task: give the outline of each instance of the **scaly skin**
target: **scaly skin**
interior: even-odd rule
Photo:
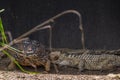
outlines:
[[[101,70],[99,71],[104,70],[110,70],[117,66],[120,66],[120,57],[116,55],[110,54],[98,54],[100,55],[96,54],[86,54],[87,52],[86,50],[85,53],[81,54],[77,53],[70,53],[62,52],[64,53],[58,52],[52,52],[50,55],[50,57],[53,59],[51,59],[54,64],[57,64],[61,66],[67,66],[74,67],[78,68],[80,72],[84,70],[84,69],[91,70]]]

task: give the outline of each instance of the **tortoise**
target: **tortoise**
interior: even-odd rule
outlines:
[[[15,59],[20,65],[25,66],[32,66],[35,70],[36,71],[37,71],[37,67],[39,66],[43,66],[45,67],[45,71],[48,71],[46,72],[50,71],[50,63],[49,56],[49,52],[47,52],[45,46],[37,41],[36,40],[32,40],[29,39],[25,40],[24,40],[12,46],[13,47],[23,52],[21,53],[16,53],[13,51],[9,51],[9,52]],[[15,64],[11,59],[10,65],[9,63],[8,69],[11,70],[15,69]]]

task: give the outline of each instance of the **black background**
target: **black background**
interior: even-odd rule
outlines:
[[[4,12],[0,14],[2,18],[4,27],[5,27],[5,30],[9,30],[12,32],[13,38],[16,38],[21,35],[25,32],[31,29],[37,25],[56,15],[61,12],[70,9],[74,9],[80,12],[82,16],[83,25],[85,34],[85,38],[86,48],[91,49],[119,49],[120,47],[120,21],[120,11],[119,0],[1,0],[0,3],[0,9],[4,8],[5,10]],[[80,40],[81,35],[80,31],[78,27],[78,20],[77,16],[72,14],[68,14],[56,20],[54,23],[52,43],[53,47],[60,48],[73,48],[77,49],[78,48],[82,48],[81,45],[81,38]],[[29,37],[32,39],[34,39],[38,40],[45,45],[48,46],[49,34],[49,30],[41,30],[43,31],[36,32],[30,35]]]

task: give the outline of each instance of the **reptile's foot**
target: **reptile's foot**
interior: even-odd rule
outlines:
[[[59,68],[55,68],[55,73],[57,73],[57,74],[61,72],[57,69]]]
[[[6,69],[11,70],[15,70],[16,69],[16,65],[15,64],[11,62],[8,66],[8,68]]]
[[[12,71],[16,69],[16,67],[7,66],[9,67],[6,69]]]

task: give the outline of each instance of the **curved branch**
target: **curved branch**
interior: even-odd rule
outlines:
[[[74,10],[69,10],[65,11],[49,19],[41,24],[38,25],[27,32],[20,36],[21,37],[16,38],[16,40],[19,39],[23,38],[38,30],[39,29],[40,31],[40,28],[45,27],[43,26],[53,21],[61,16],[65,14],[72,13],[76,14],[79,18],[79,28],[81,31],[81,40],[83,49],[85,49],[85,44],[84,37],[84,33],[82,23],[82,19],[81,15],[78,11]]]

